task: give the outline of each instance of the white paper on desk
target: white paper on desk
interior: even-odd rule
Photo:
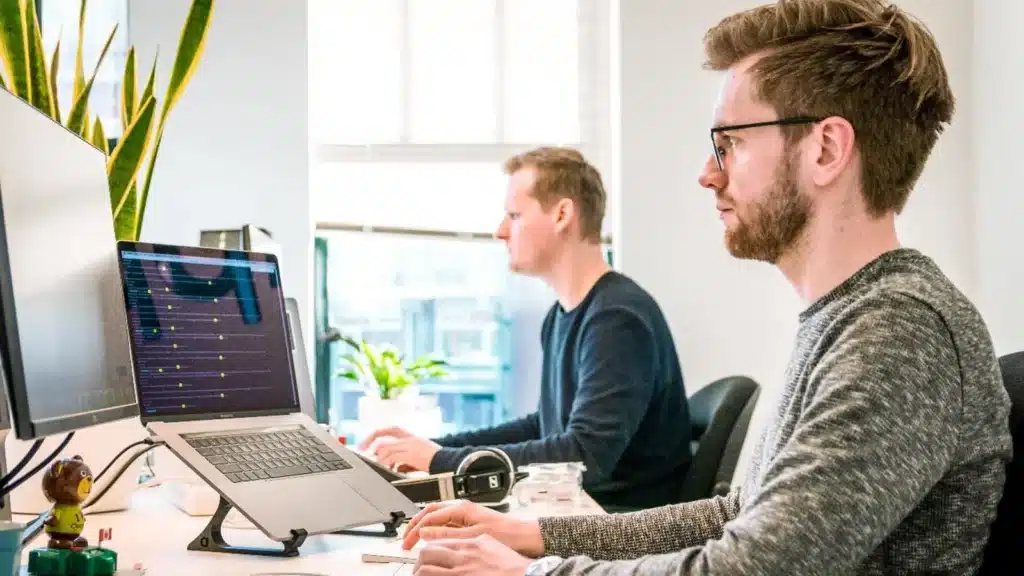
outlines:
[[[362,555],[362,561],[368,563],[403,563],[414,564],[417,560],[419,552],[422,548],[425,541],[421,540],[410,550],[403,549],[401,539],[397,539],[381,545],[374,546],[368,549]]]

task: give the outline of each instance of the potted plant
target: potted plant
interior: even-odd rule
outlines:
[[[117,26],[111,31],[90,76],[86,78],[83,68],[83,37],[85,28],[86,0],[81,0],[72,101],[67,117],[63,119],[57,95],[57,80],[60,48],[59,40],[48,62],[43,50],[42,37],[34,2],[25,0],[0,0],[0,87],[13,93],[106,153],[112,213],[117,240],[139,240],[156,160],[168,115],[180,98],[196,69],[203,51],[215,0],[193,0],[181,34],[170,79],[162,103],[154,95],[156,60],[142,91],[138,92],[135,48],[131,47],[127,54],[121,90],[121,113],[122,135],[112,150],[99,118],[90,116],[89,99],[95,78],[117,30]],[[139,175],[145,163],[144,179]]]
[[[379,346],[332,331],[330,340],[343,342],[350,350],[341,355],[342,365],[339,369],[337,376],[359,383],[366,389],[366,394],[358,400],[359,420],[361,427],[367,430],[396,425],[412,427],[423,418],[423,412],[417,404],[418,383],[425,378],[445,377],[449,374],[446,361],[425,355],[410,361],[392,345]]]

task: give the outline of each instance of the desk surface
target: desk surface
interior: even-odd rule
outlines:
[[[117,551],[119,569],[129,569],[139,561],[146,570],[146,576],[157,576],[189,574],[213,574],[231,576],[287,574],[392,576],[412,574],[412,564],[374,564],[361,562],[361,554],[387,541],[383,538],[360,536],[321,535],[309,537],[300,549],[300,555],[293,558],[281,558],[189,551],[185,547],[208,523],[210,517],[191,517],[173,505],[161,487],[138,490],[133,496],[131,507],[125,511],[88,515],[84,534],[94,546],[99,528],[112,528],[113,540],[103,545]],[[518,517],[529,517],[586,514],[602,514],[603,510],[585,493],[580,503],[538,503],[523,507],[513,503],[509,513]],[[259,546],[280,546],[252,527],[230,528],[238,516],[233,510],[225,523],[224,537],[229,544]],[[31,544],[29,549],[46,546],[46,535],[42,532]],[[28,554],[27,549],[22,560],[27,564]],[[27,517],[16,517],[15,521],[26,521]]]

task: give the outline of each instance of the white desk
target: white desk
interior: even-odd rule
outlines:
[[[118,552],[119,570],[129,569],[137,562],[141,562],[147,576],[211,575],[226,576],[242,576],[282,574],[394,576],[412,574],[412,564],[374,564],[361,562],[361,554],[386,541],[378,537],[326,535],[309,537],[301,547],[299,556],[291,558],[262,557],[246,555],[188,551],[186,546],[203,530],[210,517],[192,517],[179,510],[165,496],[163,487],[140,489],[133,495],[132,506],[127,511],[88,515],[83,535],[95,546],[99,528],[112,528],[113,540],[103,545]],[[509,513],[518,517],[529,517],[582,514],[604,514],[603,510],[588,496],[584,495],[581,503],[537,504],[519,508],[514,502]],[[227,543],[257,546],[280,546],[255,529],[228,528],[225,521],[224,537]],[[24,552],[23,561],[27,566],[29,550],[47,545],[46,533],[40,533]],[[16,517],[15,521],[27,521],[28,517]]]

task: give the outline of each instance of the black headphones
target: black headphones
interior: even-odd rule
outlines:
[[[454,472],[453,483],[456,498],[468,500],[493,507],[501,507],[504,499],[510,495],[515,484],[529,475],[525,472],[515,472],[515,468],[509,456],[499,448],[486,447],[480,448],[463,458]]]
[[[502,512],[510,509],[506,499],[511,494],[516,482],[528,477],[528,472],[516,472],[515,467],[509,456],[501,448],[483,447],[475,450],[461,460],[455,471],[448,474],[436,474],[421,478],[398,473],[357,452],[358,457],[411,500],[418,503],[452,500],[469,500]]]

